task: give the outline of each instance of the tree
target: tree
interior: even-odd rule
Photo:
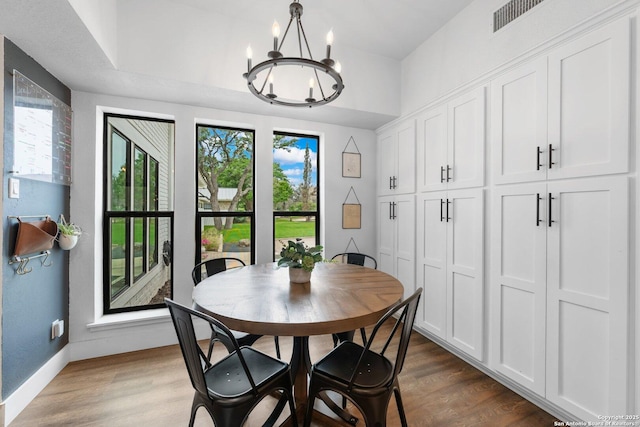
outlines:
[[[310,209],[311,201],[311,192],[312,188],[311,177],[312,169],[309,146],[308,142],[305,149],[304,162],[303,177],[303,181],[300,186],[300,191],[302,206],[302,211],[307,211]],[[307,217],[306,220],[309,221],[311,217]]]
[[[294,193],[294,191],[288,178],[284,173],[279,163],[275,162],[273,164],[273,198],[274,210],[286,210],[289,201]]]
[[[251,184],[252,161],[250,161],[253,150],[253,134],[240,131],[200,126],[198,130],[197,143],[198,147],[197,166],[199,175],[209,192],[211,208],[215,212],[221,211],[218,196],[221,177],[226,177],[228,185],[234,183],[237,191],[230,204],[228,211],[236,211],[240,201],[252,191]],[[214,217],[214,226],[219,230],[223,230],[223,218]],[[233,217],[227,217],[224,228],[229,230],[233,225]]]

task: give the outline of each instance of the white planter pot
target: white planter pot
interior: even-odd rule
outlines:
[[[78,236],[76,235],[70,235],[60,234],[58,240],[59,247],[64,250],[69,250],[76,246],[78,240]]]
[[[295,283],[306,283],[310,282],[311,271],[307,271],[301,268],[293,268],[289,267],[289,274],[290,282]]]

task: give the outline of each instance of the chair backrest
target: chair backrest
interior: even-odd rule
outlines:
[[[394,367],[393,380],[398,376],[402,369],[406,355],[415,318],[420,297],[423,289],[419,288],[408,298],[391,308],[375,325],[359,360],[357,365],[360,365],[362,359],[373,343],[380,328],[388,319],[397,314],[398,315],[394,325],[385,342],[380,354],[384,355],[398,330],[400,330],[400,333]],[[359,369],[360,368],[356,368],[350,381],[349,387],[351,387]],[[399,328],[402,323],[402,329]]]
[[[245,360],[239,348],[238,343],[230,330],[221,322],[203,313],[196,311],[169,299],[165,297],[165,302],[170,312],[188,372],[194,389],[205,396],[209,395],[204,375],[205,371],[212,365],[198,344],[193,324],[193,317],[200,318],[213,325],[222,333],[228,337],[235,349],[228,357],[238,357],[252,387],[255,393],[256,387],[254,381],[249,371]]]
[[[213,275],[227,270],[228,263],[232,264],[236,264],[236,266],[245,266],[246,264],[241,259],[233,257],[222,257],[218,258],[215,258],[198,263],[192,270],[192,277],[195,286],[204,279]],[[203,275],[203,268],[205,271],[205,275]]]
[[[338,260],[343,263],[358,265],[363,266],[372,266],[372,268],[377,269],[377,263],[376,259],[368,255],[360,253],[354,252],[347,252],[343,253],[340,253],[333,256],[331,260]]]

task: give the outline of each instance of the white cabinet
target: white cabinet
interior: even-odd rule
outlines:
[[[417,129],[418,191],[436,191],[450,189],[477,187],[484,185],[484,152],[485,130],[485,87],[480,87],[461,96],[441,106],[420,114],[417,119]]]
[[[377,255],[378,269],[396,277],[403,285],[405,289],[405,297],[411,296],[415,288],[415,195],[400,195],[396,196],[378,197],[378,224],[377,243],[378,251]]]
[[[630,44],[629,21],[625,18],[610,24],[551,52],[548,56],[537,59],[493,80],[491,84],[491,128],[493,176],[495,183],[509,183],[628,172],[629,142]]]
[[[418,199],[417,244],[417,283],[424,288],[424,296],[421,301],[420,310],[416,318],[416,324],[479,360],[483,360],[484,306],[483,265],[483,189],[478,189],[432,192],[421,194]]]
[[[415,120],[408,120],[396,125],[382,133],[378,137],[378,195],[402,194],[415,192]]]
[[[492,202],[491,305],[492,369],[523,385],[582,419],[596,421],[599,414],[627,414],[628,295],[629,215],[627,176],[616,176],[501,187],[495,189]]]

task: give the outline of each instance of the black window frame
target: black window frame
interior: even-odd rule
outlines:
[[[321,245],[320,234],[321,229],[320,225],[321,215],[321,193],[320,148],[320,137],[315,135],[278,131],[274,131],[272,136],[280,135],[298,138],[315,139],[317,142],[317,160],[316,164],[317,176],[317,190],[316,211],[279,211],[273,210],[272,224],[273,246],[272,250],[273,256],[273,261],[276,261],[276,257],[281,248],[276,246],[277,239],[276,236],[276,217],[291,217],[304,216],[315,217],[315,245]],[[272,151],[273,149],[273,137],[272,139]]]
[[[109,210],[109,194],[111,187],[109,118],[118,118],[169,123],[175,126],[175,121],[150,117],[111,113],[103,113],[103,227],[102,231],[103,241],[103,283],[102,290],[103,314],[112,314],[153,309],[164,308],[166,304],[162,303],[112,308],[111,304],[114,299],[130,288],[132,284],[136,282],[159,264],[159,252],[163,249],[159,247],[158,232],[155,233],[156,263],[150,264],[147,258],[148,231],[150,219],[155,219],[157,229],[161,218],[169,218],[169,242],[174,242],[174,210],[158,211],[158,197],[155,197],[155,211],[149,211],[149,158],[157,163],[156,191],[158,189],[159,161],[151,156],[127,137],[112,124],[111,129],[126,141],[126,170],[131,172],[134,161],[132,154],[136,148],[145,154],[145,192],[144,211],[137,211],[131,206],[133,173],[127,173],[125,177],[125,210]],[[144,218],[146,225],[143,230],[143,242],[144,248],[143,273],[132,280],[132,263],[128,261],[132,254],[132,243],[125,244],[125,279],[128,283],[115,295],[111,296],[111,256],[106,255],[111,252],[111,221],[115,218],[123,218],[125,222],[125,235],[130,237],[133,219]],[[174,282],[171,254],[167,258],[170,271],[169,275],[170,285],[170,297],[174,296]]]
[[[251,264],[255,264],[256,257],[255,236],[256,232],[255,227],[255,202],[256,198],[255,193],[255,155],[256,137],[254,129],[243,128],[201,123],[196,123],[195,128],[195,132],[196,138],[194,142],[196,147],[195,166],[195,181],[196,185],[195,202],[196,219],[194,240],[195,248],[194,265],[202,262],[201,255],[202,218],[249,217],[251,222],[250,234],[251,244],[250,260]],[[253,134],[253,146],[251,151],[252,175],[251,183],[253,195],[253,210],[249,211],[201,211],[199,206],[198,183],[199,178],[198,165],[198,131],[201,127],[244,132]]]

